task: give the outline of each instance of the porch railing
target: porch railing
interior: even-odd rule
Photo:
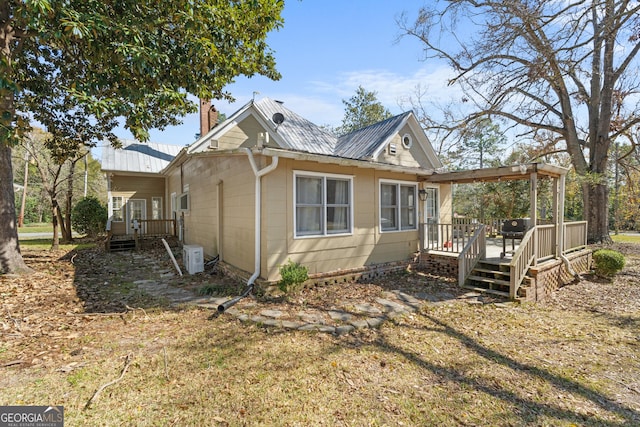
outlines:
[[[510,285],[509,296],[512,300],[516,298],[519,289],[529,268],[535,263],[536,259],[536,248],[535,250],[537,235],[536,234],[537,227],[533,227],[525,234],[520,244],[516,250],[510,263]]]
[[[556,236],[556,226],[552,224],[550,225],[538,225],[536,228],[537,248],[536,259],[539,261],[555,258],[557,241]]]
[[[482,225],[478,224],[459,224],[427,223],[420,224],[421,230],[421,236],[422,250],[435,250],[456,253],[460,253],[477,230]]]
[[[458,257],[458,265],[459,283],[465,283],[470,274],[480,260],[486,256],[486,233],[485,226],[481,224],[476,230],[472,237],[470,238]]]
[[[172,219],[143,219],[138,221],[138,234],[141,236],[167,236],[165,235],[175,236],[177,235],[176,228],[176,220]]]
[[[587,221],[577,221],[575,222],[568,222],[564,223],[564,253],[586,248],[587,244]]]

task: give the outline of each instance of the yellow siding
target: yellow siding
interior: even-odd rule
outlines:
[[[245,271],[252,272],[254,261],[254,176],[246,156],[239,155],[226,157],[213,156],[209,157],[194,157],[170,170],[167,189],[169,195],[174,191],[178,196],[188,185],[190,202],[190,209],[182,213],[184,220],[184,243],[202,246],[206,256],[214,256],[222,252],[223,260]],[[222,201],[222,206],[218,205],[219,195]],[[223,231],[218,237],[218,230]]]
[[[419,141],[424,137],[417,138],[408,125],[405,125],[392,139],[391,143],[396,145],[396,154],[394,155],[389,154],[388,146],[385,148],[377,158],[376,161],[409,167],[421,167],[425,169],[433,169],[434,165],[428,159]],[[407,149],[402,144],[402,137],[406,134],[410,135],[412,142],[411,147]]]
[[[440,204],[439,219],[440,223],[445,224],[452,224],[452,184],[442,184],[439,186],[440,200]]]
[[[224,135],[218,142],[218,150],[227,150],[242,147],[253,147],[258,139],[258,134],[265,131],[264,130],[253,116],[249,116],[237,125],[224,134]]]
[[[279,267],[290,259],[307,266],[311,274],[330,272],[380,263],[409,259],[418,249],[418,230],[379,233],[379,183],[381,179],[416,182],[416,175],[379,171],[281,158],[278,167],[262,178],[262,204],[261,279],[279,280]],[[206,256],[213,256],[221,252],[223,261],[252,274],[254,266],[254,216],[255,178],[246,155],[230,156],[196,156],[173,168],[167,175],[167,207],[172,191],[179,195],[187,185],[190,195],[190,210],[184,213],[185,243],[203,246]],[[294,238],[294,202],[293,197],[294,175],[295,170],[353,176],[353,234],[345,236]],[[450,203],[450,189],[442,185],[440,195],[442,204]],[[266,167],[272,159],[256,155],[256,161],[259,169]],[[441,216],[449,215],[450,206],[440,208]],[[217,206],[220,198],[223,205]]]
[[[418,230],[410,231],[379,233],[379,179],[388,179],[412,182],[416,182],[416,176],[343,166],[322,164],[283,159],[277,170],[263,178],[263,204],[264,208],[263,231],[262,277],[269,280],[278,280],[279,276],[278,267],[290,259],[306,266],[312,274],[348,269],[379,263],[409,259],[418,249]],[[294,211],[293,190],[294,170],[353,176],[354,202],[354,226],[352,235],[341,236],[294,238],[293,219]]]
[[[112,197],[123,197],[123,206],[126,206],[126,202],[130,199],[138,199],[145,200],[147,218],[150,219],[152,212],[152,197],[162,197],[163,209],[167,203],[164,192],[164,177],[130,176],[113,175],[110,179],[110,189]],[[112,222],[112,232],[115,234],[126,234],[126,210],[122,212],[125,221],[121,222]]]

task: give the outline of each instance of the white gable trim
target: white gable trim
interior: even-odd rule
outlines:
[[[409,118],[413,114],[409,114],[399,123],[394,131],[387,139],[382,142],[374,152],[370,158],[374,159],[378,158],[399,131],[407,122]]]
[[[228,132],[237,126],[249,116],[253,116],[258,122],[265,132],[268,132],[270,141],[274,141],[280,148],[284,145],[281,137],[276,131],[275,127],[269,119],[265,117],[252,101],[244,106],[224,122],[210,130],[207,134],[196,141],[187,150],[188,154],[206,151],[210,148],[210,141],[222,138]]]

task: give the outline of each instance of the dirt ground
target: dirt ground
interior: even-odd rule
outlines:
[[[132,345],[155,347],[152,337],[186,336],[191,333],[201,333],[202,322],[215,317],[215,312],[185,307],[170,307],[167,300],[140,292],[134,281],[148,279],[152,267],[154,274],[169,274],[173,267],[158,251],[156,266],[142,265],[104,253],[99,247],[78,252],[32,250],[23,248],[24,260],[37,272],[27,276],[0,276],[1,313],[0,320],[0,388],[6,391],[40,376],[43,372],[69,374],[84,366],[109,358],[113,346]],[[623,346],[601,356],[608,364],[624,353],[624,361],[635,360],[640,367],[640,249],[637,244],[616,244],[612,248],[626,254],[626,268],[611,282],[586,274],[581,282],[561,288],[545,302],[517,309],[535,324],[547,318],[562,323],[562,315],[579,326],[580,319],[603,318],[619,329],[620,338],[612,336],[606,339],[625,341]],[[295,312],[306,307],[331,307],[339,300],[372,301],[384,290],[399,289],[409,293],[425,293],[433,296],[433,301],[443,301],[449,305],[425,309],[422,314],[431,322],[443,309],[473,319],[479,315],[463,297],[465,293],[450,280],[414,273],[408,273],[369,283],[320,287],[308,290],[285,300],[252,300],[257,307]],[[623,373],[603,373],[601,378],[616,397],[617,404],[632,408],[613,412],[626,414],[620,424],[613,421],[606,425],[630,425],[640,420],[640,369]],[[208,285],[210,294],[235,296],[244,286],[220,274],[172,278],[174,286],[196,291]],[[594,343],[573,347],[559,358],[569,366],[579,365],[593,358],[594,349],[607,333],[605,326],[588,332]],[[0,405],[35,403],[27,388],[14,395],[10,392],[0,393]],[[376,330],[345,339],[363,342],[380,340]],[[236,332],[250,326],[225,317],[222,324]],[[545,362],[551,357],[542,352],[531,356]],[[482,425],[482,422],[456,422],[451,425]],[[493,297],[480,298],[483,303],[501,302]],[[556,341],[546,341],[541,334],[539,340],[557,345]],[[66,405],[79,408],[81,401]],[[84,389],[83,400],[91,393]],[[498,325],[492,330],[500,330],[505,325]],[[515,345],[501,341],[500,346]],[[409,318],[408,323],[422,321]],[[294,331],[291,336],[305,333]],[[161,348],[162,339],[155,346]]]

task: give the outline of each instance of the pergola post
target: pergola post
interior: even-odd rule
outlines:
[[[558,247],[557,251],[559,257],[564,254],[565,245],[564,226],[564,217],[565,195],[565,183],[566,177],[564,174],[559,176],[558,212],[558,218],[556,222],[557,226],[558,243]]]
[[[552,211],[554,226],[555,236],[555,242],[554,253],[556,258],[560,257],[559,256],[560,239],[559,220],[560,215],[559,206],[559,187],[560,183],[558,178],[553,178],[552,183]]]
[[[537,172],[533,171],[530,175],[530,219],[534,228],[537,226]],[[535,257],[534,258],[533,265],[537,265],[538,251],[538,241],[537,236],[534,230],[533,245]]]

